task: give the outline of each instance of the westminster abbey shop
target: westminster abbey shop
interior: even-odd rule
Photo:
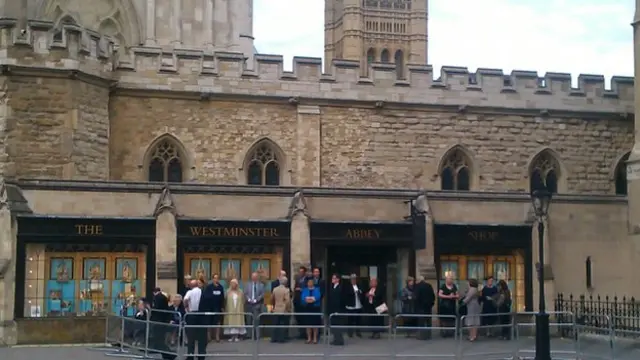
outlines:
[[[449,274],[464,289],[468,279],[492,276],[507,281],[514,296],[514,311],[537,309],[537,267],[539,236],[529,191],[544,188],[554,193],[543,236],[547,301],[551,304],[556,293],[639,295],[640,287],[632,285],[640,255],[627,231],[640,206],[629,206],[640,168],[627,166],[634,139],[634,86],[632,78],[614,77],[606,87],[603,76],[581,75],[573,88],[570,74],[516,71],[508,75],[499,70],[444,67],[439,75],[427,63],[427,0],[352,1],[362,7],[353,21],[342,22],[345,1],[325,0],[325,59],[297,57],[290,72],[285,70],[282,57],[255,53],[251,0],[170,1],[38,0],[0,1],[0,135],[0,276],[0,338],[9,344],[103,342],[105,315],[117,313],[158,286],[171,295],[180,289],[184,275],[209,278],[218,273],[225,286],[232,277],[243,283],[256,271],[268,287],[283,269],[291,276],[300,266],[319,267],[323,276],[356,274],[364,283],[375,277],[386,290],[386,303],[396,305],[407,276],[423,276],[436,287]]]

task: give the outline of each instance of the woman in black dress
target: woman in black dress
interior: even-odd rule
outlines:
[[[438,309],[441,316],[440,321],[442,327],[447,328],[451,328],[451,330],[447,329],[442,329],[442,337],[452,337],[454,334],[456,310],[456,305],[459,298],[457,286],[453,282],[453,278],[450,276],[445,276],[445,284],[442,284],[438,292],[439,305]]]

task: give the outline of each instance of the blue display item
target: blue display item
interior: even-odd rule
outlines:
[[[237,259],[221,259],[220,264],[221,269],[220,270],[220,278],[226,280],[228,284],[231,279],[237,279],[241,287],[242,284],[241,260]]]
[[[199,279],[203,278],[206,280],[210,278],[212,274],[211,268],[212,268],[211,264],[211,260],[207,259],[191,259],[190,264],[190,273],[194,279]]]
[[[45,313],[49,316],[63,316],[74,312],[75,302],[76,301],[75,296],[76,285],[74,281],[60,282],[53,280],[47,280],[46,295],[47,297]]]
[[[73,272],[73,258],[51,258],[50,263],[50,271],[49,280],[55,280],[58,282],[68,282],[74,279]]]
[[[115,280],[111,282],[111,302],[109,306],[110,307],[109,311],[114,314],[119,314],[124,305],[127,309],[127,316],[131,316],[135,315],[136,303],[141,296],[142,293],[141,280],[135,280],[131,282],[127,282],[122,280]]]
[[[271,271],[271,265],[270,260],[266,259],[252,259],[250,262],[250,270],[253,275],[254,272],[258,274],[260,281],[268,281],[270,277]]]
[[[83,258],[83,280],[106,280],[106,258]]]
[[[130,283],[138,279],[138,260],[135,258],[116,258],[116,274],[115,279],[126,283]]]
[[[105,313],[110,312],[114,308],[115,300],[111,298],[110,284],[111,282],[107,280],[81,280],[79,284],[80,303],[79,304],[79,313],[86,315],[102,315]]]

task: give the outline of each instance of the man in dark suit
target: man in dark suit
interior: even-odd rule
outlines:
[[[415,303],[414,305],[417,315],[422,315],[422,317],[418,318],[418,327],[421,328],[418,333],[418,339],[426,340],[431,338],[431,330],[425,330],[426,327],[430,328],[432,325],[432,309],[435,303],[435,295],[433,287],[429,283],[425,281],[424,277],[420,276],[418,282],[415,286]]]
[[[331,314],[340,313],[344,313],[344,293],[340,284],[340,279],[337,274],[333,274],[331,280],[331,286],[329,290],[327,309],[331,322],[331,326],[343,326],[342,316],[335,316],[331,317]],[[330,330],[333,337],[332,345],[340,346],[344,345],[343,329],[337,328],[331,328]]]
[[[356,274],[350,274],[350,284],[344,290],[344,303],[347,313],[353,315],[346,317],[347,325],[350,327],[347,332],[349,337],[353,337],[354,329],[357,337],[362,337],[360,328],[362,324],[362,318],[360,314],[363,312],[363,305],[365,302],[363,290],[359,287]]]
[[[321,277],[321,273],[320,269],[316,267],[317,268],[313,268],[312,274],[312,278],[314,281],[315,286],[320,288],[321,295],[324,297],[324,295],[327,289],[326,288],[326,283]]]
[[[153,289],[153,295],[151,304],[150,329],[151,338],[150,341],[153,349],[162,352],[168,352],[169,350],[165,340],[166,335],[171,328],[164,324],[168,324],[172,319],[173,314],[170,310],[168,297],[163,293],[159,287]],[[171,359],[176,357],[165,353],[164,353],[162,355],[162,359]]]
[[[294,313],[304,313],[304,305],[301,298],[301,289],[307,288],[306,282],[308,269],[304,266],[300,266],[298,273],[294,278],[294,298],[293,296]],[[301,339],[306,339],[305,327],[299,327],[298,330],[298,337]],[[297,315],[294,314],[297,326],[303,325],[303,316]]]
[[[279,277],[275,280],[271,282],[271,290],[273,293],[273,290],[277,288],[280,284],[280,278],[286,277],[287,275],[286,271],[281,269]]]

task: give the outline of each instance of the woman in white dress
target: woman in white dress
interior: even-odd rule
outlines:
[[[239,283],[235,278],[230,281],[230,287],[226,294],[224,324],[225,328],[223,334],[231,336],[229,340],[231,342],[239,341],[239,336],[246,334],[244,315],[244,305],[245,301],[243,293],[239,288]]]

